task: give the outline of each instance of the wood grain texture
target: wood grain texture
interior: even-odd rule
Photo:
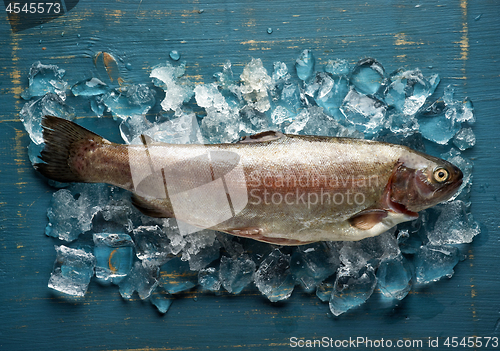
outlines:
[[[288,349],[290,336],[308,339],[327,337],[338,339],[361,336],[373,339],[423,339],[451,336],[500,336],[500,276],[498,272],[499,232],[500,159],[498,146],[500,127],[498,116],[500,81],[499,2],[494,0],[400,1],[383,0],[367,2],[339,1],[187,1],[109,0],[101,1],[81,0],[71,12],[45,25],[13,34],[4,14],[0,20],[0,261],[0,350],[211,350],[217,349],[272,350]],[[251,57],[260,57],[270,72],[274,61],[281,60],[291,66],[301,49],[313,49],[319,65],[331,58],[342,58],[352,62],[369,55],[377,58],[389,72],[400,67],[422,69],[425,74],[439,73],[442,79],[440,92],[447,83],[455,86],[459,97],[469,96],[474,102],[477,120],[474,130],[478,144],[464,154],[475,161],[472,212],[483,225],[483,233],[469,246],[469,258],[457,266],[455,276],[413,292],[396,307],[386,303],[378,292],[360,309],[337,318],[328,315],[328,305],[298,289],[287,302],[270,304],[253,289],[238,296],[199,294],[186,294],[179,297],[165,316],[160,316],[149,302],[121,300],[117,289],[92,283],[86,297],[80,301],[58,297],[46,287],[55,254],[53,246],[58,242],[43,235],[47,220],[45,212],[53,191],[32,169],[27,156],[28,138],[18,117],[24,102],[19,96],[26,86],[28,69],[35,60],[58,65],[67,71],[65,79],[72,83],[92,76],[92,55],[103,50],[114,53],[132,66],[132,70],[122,72],[126,82],[147,82],[151,66],[167,61],[170,50],[178,50],[187,64],[187,74],[194,82],[209,82],[227,59],[238,76]],[[109,128],[114,122],[85,119],[86,123],[111,138]],[[92,114],[87,104],[74,106],[78,116],[89,118]]]

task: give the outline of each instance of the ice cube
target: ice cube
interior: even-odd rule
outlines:
[[[94,273],[95,259],[94,255],[83,250],[71,248],[62,245],[60,246],[55,246],[57,257],[49,280],[48,287],[69,295],[78,296],[84,296],[88,288],[89,283]]]
[[[328,302],[330,299],[333,291],[336,278],[335,276],[332,276],[325,280],[317,287],[316,292],[316,296],[323,302]]]
[[[313,106],[307,109],[309,116],[301,134],[310,135],[343,137],[360,138],[364,137],[362,133],[358,131],[352,126],[348,128],[340,124],[333,118],[325,114],[322,108],[315,106]]]
[[[385,90],[385,101],[389,106],[393,106],[401,113],[407,116],[414,116],[424,104],[427,98],[434,93],[435,90],[440,81],[439,75],[435,74],[428,78],[425,78],[419,69],[411,70],[407,70],[399,69],[391,75],[391,82]]]
[[[295,66],[298,78],[305,82],[309,80],[313,75],[315,63],[315,59],[313,54],[311,50],[303,50],[300,54],[296,61]]]
[[[87,97],[101,95],[106,93],[109,89],[107,85],[99,79],[94,77],[77,83],[70,88],[74,96],[82,96]]]
[[[140,261],[136,261],[132,269],[124,279],[119,282],[119,290],[122,297],[126,299],[130,299],[135,291],[137,291],[141,299],[143,300],[148,298],[158,285],[159,268],[157,266],[143,265]]]
[[[125,120],[130,116],[135,116],[133,115],[141,116],[145,115],[155,103],[155,91],[145,84],[136,84],[111,91],[102,97],[103,102],[112,113],[115,118],[120,118]]]
[[[196,286],[198,282],[198,273],[190,270],[189,267],[189,263],[181,260],[179,257],[177,257],[162,265],[160,273],[160,283],[169,293],[173,294],[188,290]]]
[[[240,88],[243,96],[248,105],[256,109],[257,111],[264,112],[269,110],[270,106],[268,95],[268,89],[271,85],[272,81],[270,76],[269,76],[260,59],[253,59],[244,67],[243,72],[240,76],[242,83]]]
[[[167,262],[172,256],[171,245],[171,241],[167,233],[158,225],[152,225],[148,226],[138,226],[133,229],[133,235],[136,248],[136,254],[139,259],[149,265],[154,266],[160,266]]]
[[[423,137],[438,144],[444,145],[447,144],[450,139],[454,137],[461,127],[461,123],[456,120],[453,116],[453,113],[450,113],[451,109],[446,109],[443,114],[435,116],[428,117],[424,116],[419,118],[418,122],[420,126],[419,130]]]
[[[349,91],[349,88],[347,80],[344,76],[337,77],[337,78],[329,76],[325,74],[322,77],[320,85],[315,97],[315,100],[319,107],[323,107],[324,111],[331,116],[335,116],[338,112],[345,98]],[[317,75],[317,77],[322,74],[321,73]]]
[[[350,73],[350,68],[349,64],[346,60],[340,59],[337,59],[333,60],[328,60],[327,64],[324,69],[325,71],[335,76],[346,76]]]
[[[179,244],[182,244],[182,249],[178,251],[181,252],[182,261],[188,261],[191,270],[199,270],[205,267],[219,257],[220,244],[216,239],[216,232],[211,230],[200,230],[195,233],[183,236],[182,239],[182,243],[171,242],[172,252],[179,250]],[[177,248],[173,247],[177,244]],[[169,236],[172,240],[172,235]]]
[[[97,95],[99,96],[95,96],[90,99],[91,110],[95,113],[97,117],[102,117],[107,108],[103,101],[103,96],[101,95]]]
[[[50,115],[72,120],[74,117],[74,109],[66,104],[58,95],[52,93],[49,93],[38,99],[27,102],[20,111],[20,117],[28,134],[33,142],[38,145],[43,143],[42,129],[41,124],[42,117],[46,115]]]
[[[351,83],[359,93],[367,95],[373,95],[377,93],[382,86],[385,81],[385,71],[383,67],[379,62],[372,58],[367,58],[361,60],[356,64],[351,73],[350,78]]]
[[[369,265],[358,271],[352,271],[343,266],[339,270],[335,281],[334,288],[329,301],[330,311],[336,316],[338,316],[353,308],[358,306],[365,302],[372,294],[377,283],[377,279],[372,266]]]
[[[271,302],[276,302],[288,298],[292,294],[294,287],[294,281],[293,276],[290,271],[290,255],[284,254],[278,249],[275,249],[261,262],[259,267],[254,276],[255,283],[260,292],[266,296]]]
[[[272,75],[272,79],[273,83],[277,86],[281,86],[286,83],[291,79],[291,76],[288,70],[286,63],[278,61],[273,63],[273,67],[274,69]]]
[[[471,243],[473,238],[480,233],[479,225],[474,219],[467,204],[460,200],[455,200],[437,205],[435,208],[439,212],[439,216],[435,222],[432,230],[428,229],[427,236],[431,244],[435,245]]]
[[[414,133],[419,130],[419,125],[417,119],[412,115],[408,115],[401,112],[395,109],[390,109],[387,114],[386,128],[390,129],[391,132],[398,134],[408,135]]]
[[[238,294],[252,281],[256,266],[254,261],[250,259],[246,254],[241,256],[232,258],[223,255],[220,260],[219,278],[224,288],[229,292],[233,294]]]
[[[468,191],[470,191],[470,186],[472,182],[472,177],[473,163],[471,160],[464,158],[458,150],[452,148],[449,152],[440,155],[442,159],[443,159],[455,165],[462,171],[463,175],[462,184],[456,193],[448,200],[451,201],[457,199],[467,199],[468,195]]]
[[[134,244],[130,236],[126,234],[115,234],[99,233],[97,234],[93,234],[94,248],[94,253],[96,260],[96,277],[105,280],[112,278],[126,276],[132,267],[133,259]]]
[[[163,314],[167,312],[171,305],[173,301],[173,296],[166,291],[163,287],[159,286],[158,285],[152,293],[151,292],[150,299],[151,303],[156,306],[159,312]]]
[[[347,95],[340,109],[348,122],[355,126],[357,130],[366,134],[369,136],[374,136],[382,130],[384,126],[387,108],[385,104],[379,100],[361,94],[352,88]]]
[[[310,113],[307,109],[303,109],[294,119],[293,122],[284,128],[285,133],[290,134],[298,134],[302,132],[306,125],[310,117]]]
[[[33,165],[39,163],[40,163],[40,158],[41,152],[44,148],[44,144],[35,144],[31,139],[28,148],[28,154],[30,161]]]
[[[219,112],[214,110],[210,111],[203,119],[201,125],[202,137],[209,143],[228,143],[233,142],[239,138],[239,128],[241,120],[240,116],[236,110],[231,109]]]
[[[140,136],[146,132],[147,130],[154,129],[155,125],[153,123],[149,122],[145,115],[134,114],[130,116],[123,119],[119,126],[120,133],[123,140],[128,144],[138,145],[143,144],[143,142]]]
[[[55,65],[45,65],[38,61],[31,66],[29,76],[28,75],[29,86],[26,90],[22,92],[21,97],[26,100],[28,100],[33,97],[39,97],[48,93],[52,93],[58,96],[61,101],[64,101],[66,97],[67,82],[62,79],[66,71]]]
[[[449,245],[436,245],[428,244],[423,246],[422,246],[415,256],[413,260],[415,267],[417,283],[424,284],[436,281],[445,276],[450,278],[454,273],[453,269],[459,261],[459,251],[456,247]]]
[[[92,219],[100,210],[99,203],[102,204],[108,199],[109,195],[106,184],[75,184],[66,189],[61,189],[53,194],[50,206],[47,210],[47,214],[49,221],[45,230],[46,235],[58,238],[67,241],[73,241],[82,233],[89,231],[92,227]]]
[[[218,72],[214,74],[214,76],[217,80],[220,86],[224,89],[228,89],[235,84],[234,80],[234,76],[231,67],[231,63],[228,59],[225,64],[223,66],[222,72]]]
[[[182,104],[189,101],[193,95],[193,84],[186,78],[182,76],[185,74],[185,63],[178,66],[174,66],[167,62],[165,65],[161,65],[154,67],[150,75],[155,85],[165,90],[165,97],[161,104],[164,111],[181,111]]]
[[[240,120],[237,108],[229,106],[225,98],[219,90],[217,84],[214,83],[209,85],[199,85],[194,89],[195,97],[198,106],[203,107],[207,114],[202,121],[201,127],[202,133],[206,140],[211,143],[224,142],[231,142],[237,139],[239,135],[239,128]]]
[[[261,132],[267,131],[271,129],[270,125],[269,120],[265,113],[260,112],[249,106],[245,106],[239,111],[240,123],[240,136],[255,134]]]
[[[340,260],[344,265],[353,271],[358,271],[368,265],[375,267],[377,267],[380,261],[388,258],[395,257],[399,254],[399,249],[397,241],[394,235],[395,228],[377,236],[364,239],[364,240],[348,242],[343,242],[339,251],[340,253]]]
[[[462,151],[463,151],[474,146],[476,142],[476,138],[471,128],[462,128],[455,136],[453,140],[453,143]]]
[[[298,113],[301,107],[300,94],[299,88],[296,84],[286,83],[283,87],[281,91],[280,101],[278,103],[279,105],[285,107],[294,117]]]
[[[412,273],[409,265],[405,258],[401,255],[385,259],[381,263],[377,270],[377,277],[378,287],[384,296],[396,299],[401,300],[407,295],[411,288]]]
[[[198,275],[198,283],[202,288],[204,290],[213,291],[215,292],[220,290],[221,286],[221,282],[219,278],[219,273],[215,267],[209,267],[199,270]]]
[[[296,281],[300,284],[305,291],[309,292],[313,292],[320,283],[325,279],[336,272],[340,265],[340,261],[338,258],[338,253],[336,250],[332,250],[326,243],[322,242],[322,243],[311,244],[297,247],[291,257],[291,271],[294,276]]]
[[[283,106],[278,106],[272,111],[271,116],[272,123],[278,125],[284,122],[292,122],[296,115],[289,110]]]

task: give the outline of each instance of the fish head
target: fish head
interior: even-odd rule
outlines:
[[[388,199],[391,208],[397,209],[397,212],[415,213],[447,200],[453,196],[459,188],[462,183],[463,174],[460,169],[449,162],[438,158],[411,150],[408,150],[398,161],[397,165],[394,170],[389,184]]]

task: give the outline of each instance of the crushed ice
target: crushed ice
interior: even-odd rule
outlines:
[[[288,299],[297,287],[329,304],[331,312],[337,316],[362,304],[378,289],[380,293],[396,302],[421,285],[452,276],[454,266],[464,257],[463,246],[481,232],[471,213],[469,198],[472,181],[472,162],[460,153],[474,146],[476,140],[472,128],[475,119],[471,100],[456,101],[452,86],[445,87],[442,99],[434,95],[441,78],[436,74],[426,77],[419,69],[409,70],[399,69],[388,75],[381,63],[369,57],[353,65],[343,59],[329,60],[324,67],[317,67],[313,53],[305,49],[290,66],[283,62],[275,62],[271,73],[260,59],[251,59],[239,76],[234,74],[229,60],[214,76],[215,82],[195,85],[186,76],[186,63],[168,62],[152,68],[149,78],[138,84],[126,84],[118,75],[120,67],[113,55],[100,51],[94,59],[99,77],[90,77],[69,87],[63,79],[65,71],[55,66],[34,62],[28,77],[29,87],[20,95],[27,101],[19,114],[32,141],[29,148],[30,160],[35,163],[43,144],[40,122],[43,115],[48,114],[70,119],[74,117],[74,109],[66,104],[67,93],[87,103],[98,117],[107,114],[120,121],[120,133],[125,143],[135,143],[142,133],[156,140],[171,143],[207,143],[232,142],[242,136],[267,130],[280,130],[286,133],[375,139],[404,144],[422,152],[426,143],[445,145],[449,151],[440,156],[461,168],[464,174],[464,183],[453,199],[422,212],[416,221],[401,224],[387,233],[357,242],[324,242],[296,247],[279,247],[208,230],[181,236],[176,219],[157,219],[144,216],[132,206],[129,194],[124,190],[102,184],[72,184],[55,192],[47,212],[49,220],[45,233],[70,244],[56,246],[56,259],[48,287],[68,295],[84,296],[92,277],[100,283],[117,284],[123,299],[131,299],[136,291],[141,299],[149,299],[161,313],[167,312],[176,294],[197,288],[205,292],[239,294],[252,284],[272,302]],[[163,93],[165,98],[159,103],[164,115],[152,120],[148,115]],[[173,50],[170,54],[172,61],[179,60],[179,54]]]

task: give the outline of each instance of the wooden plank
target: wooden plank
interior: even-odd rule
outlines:
[[[242,1],[238,2],[208,1],[184,1],[180,3],[157,1],[95,1],[82,0],[67,14],[49,23],[14,34],[5,17],[0,21],[0,147],[0,281],[1,293],[0,349],[11,350],[146,350],[281,349],[289,347],[291,337],[310,339],[326,337],[341,340],[359,336],[377,340],[416,339],[427,343],[430,338],[453,336],[498,336],[500,278],[496,268],[499,249],[499,186],[500,159],[496,143],[500,129],[497,113],[500,83],[499,2],[490,0],[468,1],[376,1],[360,3],[349,1]],[[284,61],[291,67],[299,52],[307,48],[314,50],[319,66],[333,58],[344,58],[351,62],[367,56],[376,57],[389,72],[399,67],[423,69],[426,74],[438,73],[442,76],[441,92],[445,84],[456,86],[458,96],[470,96],[476,108],[477,123],[474,127],[478,145],[464,154],[475,160],[474,185],[471,199],[474,216],[483,224],[484,232],[470,245],[468,259],[457,266],[455,276],[412,293],[396,307],[384,301],[379,293],[360,309],[337,318],[328,315],[328,305],[297,289],[289,301],[273,305],[253,289],[239,296],[200,294],[186,294],[179,297],[165,316],[160,316],[148,302],[122,300],[116,288],[91,284],[88,295],[81,301],[57,297],[46,286],[55,256],[53,245],[58,242],[44,236],[45,212],[53,192],[30,167],[26,152],[28,139],[19,120],[19,112],[25,102],[18,97],[27,85],[26,76],[32,63],[38,60],[65,68],[67,81],[74,82],[91,76],[93,68],[91,57],[100,50],[110,51],[133,68],[123,72],[127,82],[147,82],[151,66],[167,61],[170,50],[179,50],[187,65],[187,73],[194,82],[209,82],[225,61],[230,60],[237,76],[251,57],[261,58],[270,72],[275,60]],[[78,116],[93,116],[88,106],[75,105]]]

